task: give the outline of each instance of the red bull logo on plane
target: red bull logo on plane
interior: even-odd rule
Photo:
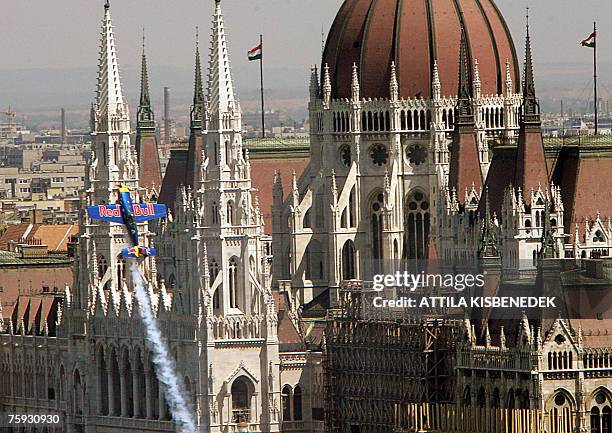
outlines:
[[[121,215],[119,204],[114,207],[107,206],[103,205],[98,205],[99,213],[101,217],[120,217]]]
[[[154,207],[153,204],[148,204],[144,205],[137,205],[133,206],[133,215],[138,217],[139,216],[150,216],[155,215]]]

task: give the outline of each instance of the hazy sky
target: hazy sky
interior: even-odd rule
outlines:
[[[0,73],[8,70],[96,68],[100,22],[103,14],[103,0],[1,0],[3,5],[0,15],[0,50],[3,54],[0,64]],[[256,45],[260,33],[264,33],[266,68],[287,69],[289,74],[298,74],[306,89],[309,65],[320,61],[322,27],[326,33],[342,0],[222,0],[233,68],[240,71],[245,80],[256,84],[258,77],[257,67],[246,60],[246,50]],[[146,28],[148,57],[152,71],[167,66],[192,69],[195,26],[199,25],[203,50],[207,45],[214,0],[111,0],[111,8],[118,45],[119,60],[124,71],[139,64],[142,27]],[[565,68],[554,64],[568,61],[578,65],[573,72],[581,81],[577,86],[587,83],[591,68],[591,50],[579,46],[578,42],[590,33],[594,17],[601,17],[599,48],[601,63],[612,62],[612,32],[602,18],[612,16],[612,0],[530,0],[531,20],[536,72],[544,70],[547,78],[566,73]],[[509,24],[520,56],[523,55],[525,0],[496,0]],[[10,83],[0,83],[0,106],[4,105],[2,92],[11,90]],[[46,84],[37,78],[34,88]],[[90,78],[92,91],[95,84],[95,75]]]

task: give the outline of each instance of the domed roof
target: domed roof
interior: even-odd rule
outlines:
[[[443,96],[456,96],[458,86],[458,68],[461,34],[461,26],[465,27],[470,59],[477,59],[479,64],[482,94],[502,94],[504,86],[506,59],[510,62],[512,80],[516,88],[520,78],[516,53],[508,27],[493,0],[345,0],[335,19],[327,39],[323,60],[329,66],[334,98],[349,98],[353,63],[358,64],[361,96],[367,98],[389,98],[390,67],[392,60],[396,63],[400,94],[402,98],[419,97],[429,98],[431,94],[431,80],[434,61],[438,63]]]

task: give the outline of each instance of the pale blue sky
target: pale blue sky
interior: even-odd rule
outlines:
[[[103,0],[36,0],[12,1],[4,0],[0,17],[0,52],[4,53],[0,69],[64,67],[89,67],[96,59],[98,29],[102,11]],[[320,50],[321,28],[328,29],[342,0],[223,0],[223,7],[234,59],[237,65],[245,61],[242,52],[256,43],[259,33],[265,33],[267,44],[267,60],[272,64],[286,63],[306,66],[317,60]],[[119,44],[120,61],[124,64],[136,64],[140,48],[141,27],[146,27],[151,64],[181,65],[192,60],[194,26],[200,25],[203,40],[208,36],[213,0],[113,0],[111,6]],[[588,50],[578,50],[576,42],[589,33],[594,18],[612,16],[612,3],[608,0],[531,0],[531,9],[534,46],[538,62],[552,62],[568,59],[579,61],[588,59]],[[522,46],[526,0],[496,0],[510,25],[517,44]],[[612,49],[605,49],[612,40],[607,24],[602,21],[600,35],[602,60],[610,60]]]
[[[49,89],[49,96],[71,92],[69,81],[74,80],[75,91],[93,91],[95,78],[89,70],[96,67],[100,23],[103,12],[103,0],[3,0],[0,16],[0,51],[3,55],[0,65],[0,106],[5,105],[4,99],[15,99],[16,95]],[[321,30],[327,31],[342,0],[222,0],[233,66],[240,81],[237,85],[245,89],[257,88],[258,70],[246,60],[246,51],[257,43],[259,34],[263,32],[265,39],[265,63],[270,76],[269,85],[306,91],[309,65],[320,62]],[[146,27],[148,56],[154,86],[172,85],[179,100],[190,91],[191,85],[188,73],[192,68],[195,26],[199,25],[205,60],[214,0],[110,0],[118,44],[118,52],[123,74],[130,87],[127,92],[133,98],[140,56],[142,27]],[[602,87],[606,84],[608,72],[612,76],[612,32],[602,18],[612,16],[612,2],[608,0],[531,0],[531,19],[537,84],[539,89],[551,88],[559,81],[558,87],[563,91],[568,88],[567,80],[573,80],[574,92],[588,92],[588,78],[591,73],[591,50],[580,47],[578,42],[590,33],[594,17],[601,17],[599,43],[602,68]],[[523,49],[526,0],[496,0],[509,24],[520,56]],[[81,75],[62,72],[81,67]],[[47,81],[41,71],[58,69],[55,75],[50,70]],[[20,70],[16,80],[9,70]]]

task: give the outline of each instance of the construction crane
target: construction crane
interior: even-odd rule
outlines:
[[[0,114],[2,114],[6,116],[7,122],[7,128],[5,133],[3,130],[3,134],[2,138],[15,138],[14,124],[13,122],[16,115],[16,112],[12,111],[10,105],[6,111],[0,111]]]

